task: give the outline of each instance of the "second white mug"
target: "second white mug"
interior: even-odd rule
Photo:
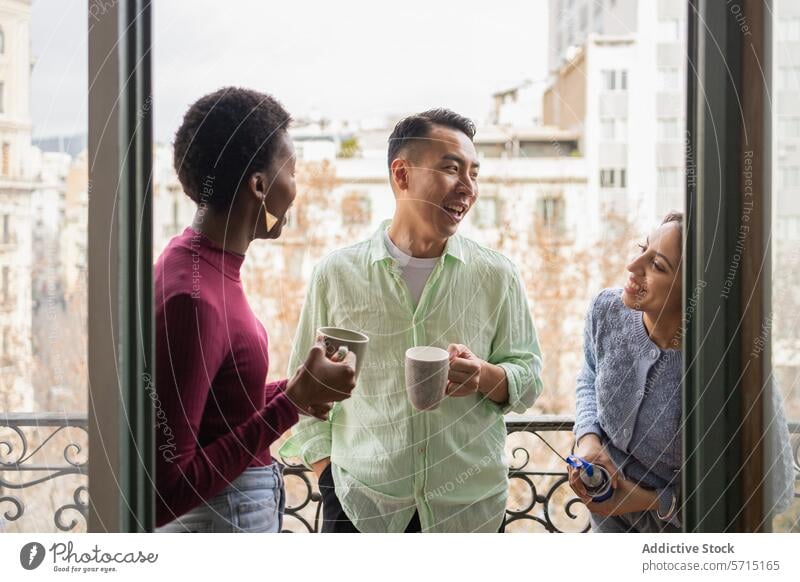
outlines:
[[[405,356],[405,374],[407,393],[412,406],[419,410],[431,410],[437,408],[445,395],[449,371],[449,354],[446,350],[431,346],[419,346],[407,349]]]

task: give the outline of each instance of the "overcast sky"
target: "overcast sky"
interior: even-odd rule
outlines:
[[[320,115],[334,119],[377,119],[438,106],[447,106],[483,122],[489,109],[491,93],[529,79],[543,79],[546,73],[547,19],[546,0],[436,1],[377,2],[297,0],[282,2],[259,0],[157,0],[154,12],[154,75],[156,139],[169,142],[186,107],[198,97],[223,85],[242,85],[268,92],[279,98],[294,117]],[[85,132],[87,71],[86,0],[33,0],[32,39],[35,62],[32,83],[32,113],[35,137]]]

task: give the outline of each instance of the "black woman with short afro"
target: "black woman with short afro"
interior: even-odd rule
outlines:
[[[332,402],[348,398],[356,382],[352,353],[341,362],[328,359],[320,342],[310,349],[305,362],[291,378],[266,384],[269,363],[267,330],[251,310],[240,279],[240,270],[250,245],[257,240],[279,238],[296,195],[294,147],[287,131],[291,115],[270,95],[247,89],[227,87],[198,99],[187,111],[174,140],[174,166],[184,191],[198,205],[192,224],[171,240],[155,265],[156,391],[153,399],[156,421],[156,524],[161,532],[276,532],[281,530],[285,498],[281,465],[272,459],[269,446],[305,414],[325,418]]]

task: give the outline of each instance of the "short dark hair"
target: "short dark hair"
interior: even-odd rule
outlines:
[[[270,167],[279,143],[278,137],[287,130],[291,117],[280,103],[269,95],[249,89],[234,87],[225,87],[200,98],[188,109],[175,136],[173,162],[176,173],[186,194],[198,204],[205,203],[216,209],[224,209],[230,206],[241,184],[254,172]]]
[[[388,162],[389,166],[402,150],[423,138],[428,136],[434,125],[442,126],[460,131],[466,135],[472,140],[476,132],[475,124],[469,119],[445,108],[436,108],[404,118],[397,123],[388,140]]]

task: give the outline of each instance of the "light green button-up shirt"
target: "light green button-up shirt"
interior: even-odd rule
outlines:
[[[500,527],[506,504],[508,462],[505,452],[506,431],[503,415],[506,411],[525,412],[541,392],[541,359],[539,345],[520,276],[510,259],[459,235],[451,237],[415,308],[396,260],[391,257],[384,243],[385,221],[371,239],[328,254],[314,270],[290,360],[290,372],[302,364],[320,326],[335,326],[361,331],[371,339],[352,398],[334,405],[327,422],[304,416],[280,451],[283,457],[298,457],[307,465],[330,456],[337,495],[347,516],[361,532],[403,532],[416,509],[424,532],[496,532]],[[509,399],[502,407],[479,393],[463,397],[447,397],[434,411],[420,412],[411,407],[405,389],[404,358],[408,347],[430,345],[446,349],[449,343],[465,344],[480,358],[506,370]]]

